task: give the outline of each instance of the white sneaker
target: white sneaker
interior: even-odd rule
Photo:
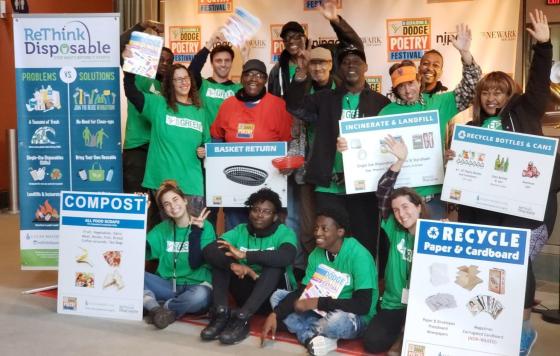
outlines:
[[[309,341],[307,345],[307,349],[310,354],[316,356],[322,356],[327,354],[331,351],[337,350],[337,339],[328,338],[323,336],[318,335],[320,336],[316,336]]]

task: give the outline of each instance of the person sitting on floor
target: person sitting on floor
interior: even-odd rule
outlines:
[[[295,291],[278,290],[271,296],[271,304],[274,310],[267,318],[262,330],[262,340],[271,332],[273,337],[279,324],[286,327],[290,332],[295,333],[299,342],[305,345],[311,355],[323,355],[337,348],[337,339],[356,339],[365,332],[368,322],[376,314],[376,306],[379,295],[377,273],[373,257],[368,250],[348,234],[349,219],[344,209],[332,207],[323,210],[317,214],[314,231],[316,247],[310,255],[305,276],[300,287]],[[313,276],[319,269],[333,269],[344,279],[341,293],[336,297],[322,296],[305,298],[312,288],[306,288],[306,284],[318,280]]]
[[[162,183],[156,194],[156,202],[169,218],[158,224],[148,234],[146,260],[159,260],[156,275],[145,271],[144,280],[144,308],[149,311],[149,316],[154,325],[159,329],[163,329],[185,314],[190,313],[198,313],[206,311],[210,304],[211,290],[211,274],[209,266],[203,261],[202,248],[215,240],[215,233],[213,227],[206,219],[209,213],[205,208],[198,217],[191,216],[187,210],[187,200],[185,195],[173,180],[167,180]],[[165,301],[162,307],[159,303],[161,300]]]
[[[297,238],[294,232],[280,221],[278,215],[282,207],[279,195],[270,189],[264,188],[249,196],[245,204],[249,209],[249,222],[240,224],[228,231],[217,241],[204,249],[204,257],[212,267],[213,301],[210,324],[199,334],[205,341],[218,339],[222,344],[235,344],[245,339],[249,332],[249,319],[254,313],[265,314],[270,313],[270,306],[267,302],[271,294],[278,288],[290,288],[296,284],[291,267],[296,255]],[[228,304],[228,290],[240,308],[231,312]]]

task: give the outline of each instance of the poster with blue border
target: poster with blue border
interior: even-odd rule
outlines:
[[[431,356],[448,355],[463,356],[486,355],[518,355],[519,351],[523,314],[530,239],[530,230],[495,226],[464,224],[427,220],[417,220],[416,232],[402,354]]]
[[[287,142],[251,142],[247,143],[206,143],[206,157],[204,165],[206,170],[206,205],[212,207],[244,207],[244,203],[251,194],[262,188],[268,188],[279,194],[283,207],[287,207],[287,177],[279,172],[272,164],[273,159],[286,156],[287,152]]]
[[[15,15],[13,20],[18,126],[18,145],[21,261],[22,269],[56,269],[58,263],[59,191],[66,190],[122,192],[119,61],[119,14],[49,14]]]
[[[348,144],[348,150],[342,152],[345,180],[346,193],[351,194],[376,191],[379,179],[396,160],[395,156],[390,153],[384,143],[385,138],[389,135],[404,142],[408,150],[408,156],[399,175],[395,187],[405,186],[414,187],[442,184],[443,180],[443,170],[442,147],[438,112],[433,110],[402,114],[381,116],[359,119],[348,119],[339,121],[340,135],[346,139]]]
[[[57,309],[58,313],[133,320],[142,320],[143,306],[144,266],[145,261],[147,200],[145,195],[79,192],[62,191],[61,194]]]
[[[542,221],[545,213],[552,176],[555,169],[554,165],[559,139],[462,125],[455,125],[451,147],[456,155],[454,159],[448,162],[442,192],[441,199],[449,202],[522,217]]]

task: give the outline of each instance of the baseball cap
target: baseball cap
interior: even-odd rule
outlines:
[[[267,70],[265,64],[261,61],[257,59],[251,59],[246,62],[245,63],[242,68],[242,73],[244,73],[252,70],[256,70],[265,74],[267,74]]]
[[[366,59],[365,52],[361,49],[352,44],[347,44],[346,46],[342,48],[338,56],[338,63],[341,63],[344,58],[348,55],[350,54],[354,54],[358,56],[365,62],[367,62]]]
[[[284,24],[281,30],[280,37],[283,38],[290,31],[300,33],[305,35],[305,32],[302,26],[298,23],[294,21],[287,22],[289,23]]]

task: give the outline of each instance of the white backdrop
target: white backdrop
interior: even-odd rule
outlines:
[[[484,73],[498,69],[513,74],[515,67],[515,54],[518,32],[519,0],[339,0],[341,14],[363,39],[369,66],[367,76],[380,76],[382,86],[378,90],[386,94],[390,88],[388,70],[390,66],[388,44],[393,34],[402,34],[403,19],[417,23],[420,18],[428,25],[416,25],[415,28],[428,29],[427,35],[419,35],[419,42],[426,44],[426,49],[435,48],[445,56],[443,83],[453,90],[460,79],[461,73],[460,55],[446,40],[447,35],[455,33],[455,24],[463,22],[470,26],[473,33],[472,52]],[[332,40],[336,38],[329,24],[318,11],[306,10],[304,6],[318,2],[307,0],[166,0],[165,5],[165,43],[178,54],[177,59],[188,62],[194,53],[203,46],[214,30],[221,26],[232,12],[207,12],[215,10],[229,10],[240,5],[261,19],[262,27],[251,43],[250,58],[258,58],[264,61],[270,70],[274,53],[279,53],[281,44],[278,34],[283,23],[294,20],[307,25],[309,39],[314,40]],[[234,80],[239,78],[241,63],[237,54],[232,75]],[[208,77],[211,73],[211,67],[207,63],[202,74]],[[415,52],[420,55],[423,50],[417,48]]]

